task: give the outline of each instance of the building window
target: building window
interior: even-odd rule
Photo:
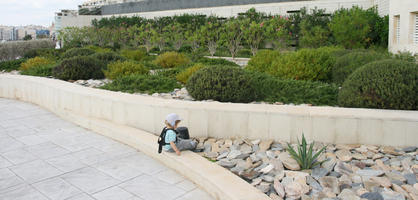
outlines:
[[[395,31],[394,35],[395,37],[394,39],[396,44],[399,44],[400,42],[400,16],[398,15],[399,16],[395,16],[394,19],[394,23]]]
[[[414,32],[413,36],[414,40],[414,44],[418,44],[418,14],[415,14],[414,23]]]

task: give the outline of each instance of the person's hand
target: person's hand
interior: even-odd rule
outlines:
[[[181,154],[181,152],[177,150],[176,153],[179,157]]]

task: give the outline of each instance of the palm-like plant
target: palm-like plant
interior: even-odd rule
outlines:
[[[300,166],[302,170],[309,169],[310,169],[321,164],[327,160],[322,161],[318,161],[317,159],[322,152],[326,149],[326,146],[325,146],[315,153],[313,151],[314,142],[312,142],[308,149],[308,145],[304,136],[304,134],[302,134],[302,143],[299,142],[299,140],[298,140],[298,144],[297,153],[289,143],[288,142],[288,146],[287,150],[290,154],[293,159],[295,159]]]

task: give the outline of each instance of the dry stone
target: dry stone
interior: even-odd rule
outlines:
[[[326,176],[319,179],[319,181],[320,185],[324,188],[329,188],[334,194],[338,194],[339,192],[338,181],[336,177],[328,176]]]
[[[335,153],[338,159],[344,162],[347,162],[352,160],[352,155],[350,151],[345,149],[341,150],[340,150]]]
[[[285,188],[286,197],[294,199],[300,199],[303,194],[303,188],[300,184],[296,182],[292,182],[292,183],[286,185]]]
[[[273,185],[275,190],[279,197],[284,198],[285,196],[285,189],[283,185],[281,184],[279,179],[275,179],[274,181],[274,185]]]
[[[279,158],[285,167],[286,168],[292,170],[296,170],[294,171],[300,170],[300,167],[296,160],[295,160],[291,157],[289,153],[285,152],[283,152],[279,154]]]
[[[271,145],[273,142],[273,140],[264,140],[260,142],[259,147],[260,147],[260,151],[268,151],[266,150],[270,149]]]

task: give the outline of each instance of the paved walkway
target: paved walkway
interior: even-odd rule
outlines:
[[[213,199],[192,183],[156,161],[132,148],[67,122],[47,111],[31,104],[0,98],[0,200],[7,200],[89,200],[93,199],[102,200],[208,200]]]

